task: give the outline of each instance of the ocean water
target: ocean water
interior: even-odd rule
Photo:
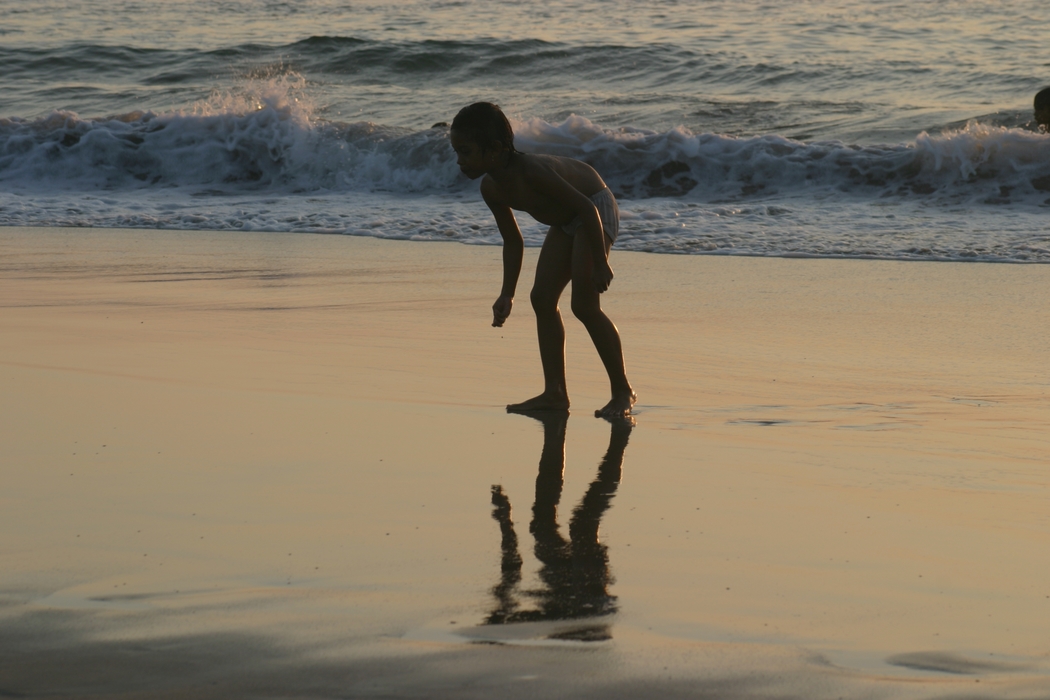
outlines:
[[[623,219],[618,249],[670,253],[1050,263],[1050,138],[1032,123],[1031,97],[1050,82],[1045,40],[1050,4],[964,0],[937,3],[723,0],[412,1],[140,0],[0,0],[0,225],[98,226],[313,232],[498,245],[499,236],[474,182],[460,175],[443,126],[461,107],[478,99],[498,102],[513,120],[519,149],[577,157],[594,165],[619,197]],[[519,218],[528,245],[539,245],[546,230],[523,213]]]

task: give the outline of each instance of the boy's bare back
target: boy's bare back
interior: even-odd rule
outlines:
[[[487,202],[501,204],[516,210],[527,212],[538,221],[549,226],[567,224],[577,216],[577,207],[574,202],[566,202],[565,185],[588,198],[607,186],[592,166],[575,159],[550,155],[520,154],[508,171],[509,177],[500,182],[488,174],[482,180],[481,191]]]

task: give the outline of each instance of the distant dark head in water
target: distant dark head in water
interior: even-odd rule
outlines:
[[[465,107],[458,112],[451,125],[451,130],[461,137],[470,140],[484,150],[496,149],[516,153],[513,130],[506,116],[496,104],[485,102],[478,102]]]
[[[1046,87],[1037,93],[1034,99],[1034,105],[1035,121],[1045,129],[1050,131],[1050,87]]]

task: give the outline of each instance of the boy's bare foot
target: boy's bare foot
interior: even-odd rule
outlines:
[[[549,392],[544,393],[520,403],[507,405],[506,410],[511,413],[517,413],[537,411],[558,410],[565,410],[569,408],[569,400],[565,394]]]
[[[632,391],[615,394],[611,400],[602,408],[595,411],[595,417],[612,418],[624,417],[630,415],[631,410],[637,399],[636,394]]]

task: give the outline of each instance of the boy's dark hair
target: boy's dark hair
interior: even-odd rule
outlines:
[[[487,149],[494,141],[500,143],[512,153],[519,153],[514,146],[514,137],[513,130],[507,118],[498,105],[488,102],[477,102],[463,108],[458,112],[451,125],[451,129],[459,132],[482,147]]]
[[[1034,100],[1034,111],[1044,111],[1050,109],[1050,87],[1046,87],[1036,94]]]

